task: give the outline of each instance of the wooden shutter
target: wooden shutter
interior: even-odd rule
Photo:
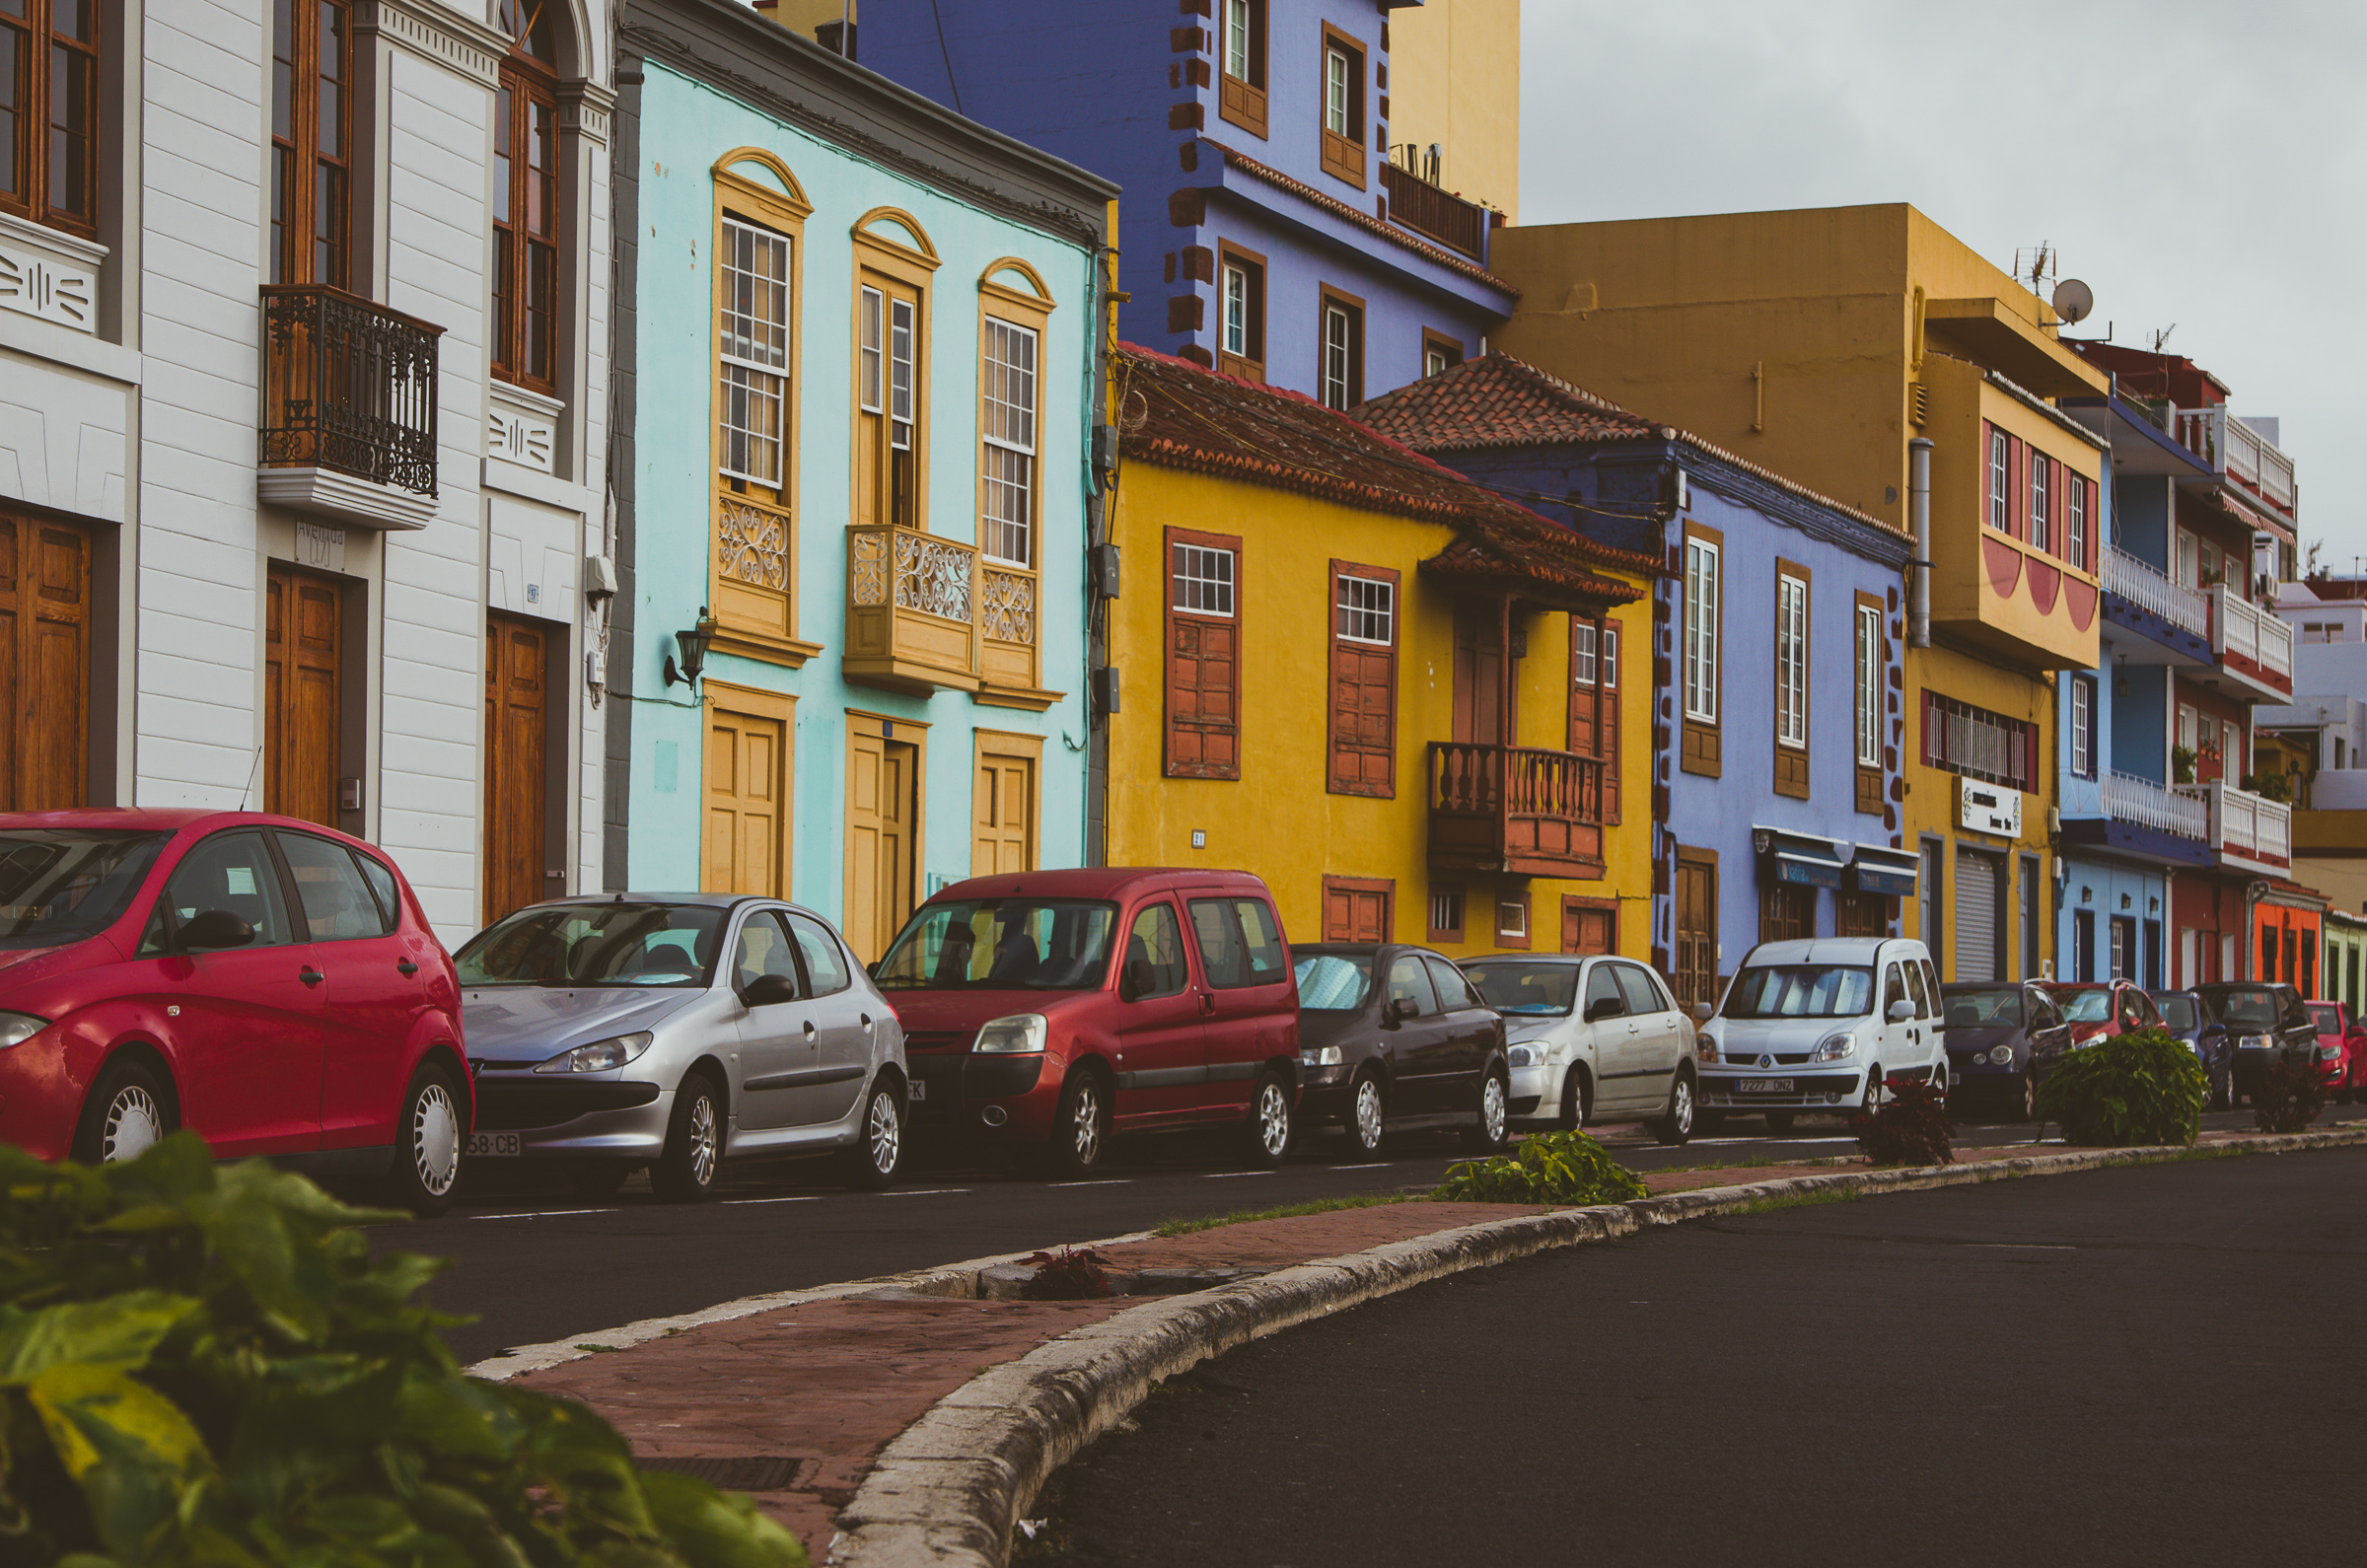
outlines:
[[[87,804],[89,677],[90,542],[79,527],[58,522],[0,516],[0,811],[40,811]]]
[[[1597,634],[1594,682],[1582,683],[1577,677],[1580,632],[1594,628],[1594,623],[1574,614],[1570,618],[1572,677],[1567,748],[1575,754],[1596,757],[1603,762],[1602,820],[1609,825],[1620,822],[1618,682],[1615,659],[1606,656],[1618,640],[1617,624],[1605,620]],[[1597,731],[1597,686],[1600,682],[1600,736]]]
[[[1170,776],[1238,780],[1241,775],[1240,670],[1244,595],[1240,538],[1167,530],[1162,581],[1168,611],[1166,773]],[[1175,564],[1179,544],[1230,552],[1232,560],[1232,614],[1204,614],[1176,608]]]
[[[1390,941],[1394,899],[1394,880],[1325,877],[1324,882],[1324,941],[1342,943],[1376,943]]]
[[[1400,580],[1398,571],[1331,561],[1330,733],[1328,789],[1332,792],[1394,798],[1395,703]],[[1340,606],[1343,577],[1374,583],[1389,585],[1389,638],[1386,646],[1377,640],[1355,640],[1343,635]]]
[[[1606,902],[1585,902],[1564,898],[1562,953],[1574,955],[1606,955],[1615,951],[1615,907]]]
[[[549,633],[539,624],[495,614],[487,619],[483,915],[487,925],[516,909],[540,900],[554,890],[545,889],[547,718],[545,669]]]

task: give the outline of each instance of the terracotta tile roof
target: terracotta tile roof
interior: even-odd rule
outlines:
[[[1200,139],[1220,153],[1228,166],[1311,203],[1376,237],[1413,252],[1482,284],[1514,301],[1522,297],[1518,287],[1477,263],[1352,206],[1210,137]]]
[[[1614,604],[1640,598],[1639,589],[1598,574],[1598,567],[1649,576],[1663,570],[1657,556],[1615,550],[1560,526],[1297,392],[1216,373],[1137,345],[1120,344],[1111,367],[1122,396],[1119,423],[1123,455],[1131,460],[1312,495],[1357,508],[1454,527],[1463,535],[1441,556],[1453,571],[1480,571]]]
[[[1414,450],[1426,453],[1570,445],[1644,439],[1678,441],[1805,500],[1894,535],[1903,531],[1876,517],[1815,491],[1692,434],[1632,412],[1512,356],[1497,351],[1367,401],[1350,412],[1379,432]]]

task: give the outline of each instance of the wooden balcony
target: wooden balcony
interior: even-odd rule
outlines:
[[[1382,184],[1387,197],[1387,216],[1391,222],[1484,264],[1489,217],[1487,210],[1421,178],[1418,175],[1391,161],[1381,164]]]
[[[1562,751],[1461,743],[1433,743],[1428,747],[1429,863],[1432,869],[1502,873],[1514,876],[1602,877],[1602,817],[1603,764],[1600,760]]]
[[[981,648],[980,684],[975,700],[990,705],[1044,711],[1064,694],[1041,688],[1040,579],[1035,571],[987,557],[980,562],[979,627]]]
[[[981,683],[981,640],[978,621],[979,566],[975,546],[910,529],[883,525],[850,528],[847,631],[842,670],[848,680],[923,695],[939,689],[977,691]]]

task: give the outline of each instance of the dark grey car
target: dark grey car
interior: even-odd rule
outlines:
[[[688,1201],[709,1192],[724,1162],[753,1156],[835,1155],[850,1185],[873,1188],[893,1181],[901,1159],[907,1082],[900,1022],[827,920],[783,901],[729,894],[631,894],[550,901],[517,911],[472,938],[456,956],[477,1110],[470,1159],[561,1161],[582,1190],[607,1192],[644,1166],[661,1197]]]

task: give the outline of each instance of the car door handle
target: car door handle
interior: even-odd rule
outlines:
[[[308,966],[300,971],[298,978],[309,987],[316,986],[323,982],[325,978],[324,974]]]
[[[861,1027],[864,1033],[872,1033],[874,1021],[870,1015],[866,1014],[859,1015]]]
[[[816,1027],[810,1019],[802,1022],[802,1033],[808,1040],[815,1039],[817,1033]]]
[[[1203,1016],[1212,1015],[1214,1008],[1213,996],[1203,991],[1197,995],[1197,1002],[1198,1010]]]
[[[419,964],[407,959],[399,961],[396,966],[398,972],[407,978],[414,975],[418,972]]]

